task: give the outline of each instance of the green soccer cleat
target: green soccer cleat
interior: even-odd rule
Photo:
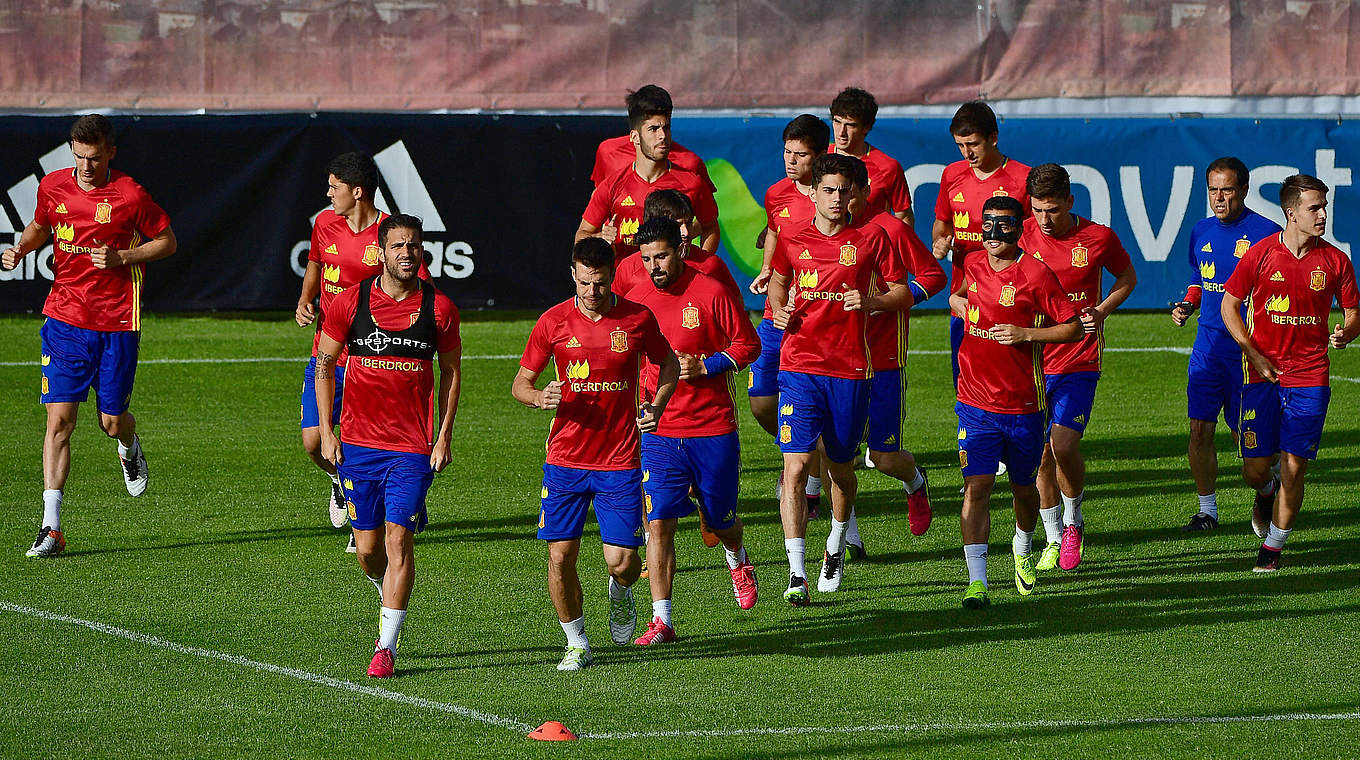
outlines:
[[[557,666],[558,671],[577,671],[585,669],[593,664],[593,657],[588,647],[575,647],[567,646],[563,657]]]
[[[1041,572],[1050,571],[1057,568],[1058,564],[1061,546],[1060,541],[1050,541],[1042,551],[1039,560],[1035,565],[1034,569]]]
[[[968,586],[962,601],[962,604],[965,609],[981,609],[989,606],[990,601],[986,585],[981,581],[973,581]]]
[[[1028,596],[1033,592],[1037,579],[1036,571],[1031,554],[1022,555],[1013,553],[1015,568],[1015,582],[1018,592],[1023,596]]]

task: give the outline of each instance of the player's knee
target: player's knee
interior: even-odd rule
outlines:
[[[1251,458],[1243,461],[1243,478],[1248,484],[1258,488],[1266,484],[1271,478],[1270,461],[1266,458]]]
[[[118,437],[123,431],[123,425],[124,421],[121,415],[112,415],[100,413],[99,418],[100,425],[104,432],[110,437]]]

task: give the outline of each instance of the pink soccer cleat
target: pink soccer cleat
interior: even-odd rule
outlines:
[[[391,649],[379,649],[374,654],[366,674],[370,677],[381,678],[387,678],[394,675],[394,657]]]
[[[649,624],[645,633],[633,641],[634,645],[646,646],[674,642],[676,638],[676,634],[673,628],[657,617]]]
[[[754,567],[749,559],[730,570],[735,598],[741,609],[748,610],[755,605],[758,595],[758,584]]]
[[[1068,525],[1063,529],[1059,558],[1059,566],[1062,570],[1068,571],[1076,569],[1082,560],[1084,525]]]
[[[922,486],[914,492],[907,495],[908,509],[908,520],[910,532],[915,536],[924,535],[929,529],[933,514],[929,498],[929,490],[928,479],[924,470],[921,470],[923,481]]]

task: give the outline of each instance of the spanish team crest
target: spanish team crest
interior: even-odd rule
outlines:
[[[610,332],[610,345],[611,351],[619,353],[624,353],[628,351],[628,337],[626,332],[620,329]]]
[[[1071,251],[1071,265],[1074,267],[1086,267],[1089,263],[1089,252],[1087,248],[1083,246],[1076,246]]]
[[[362,261],[363,265],[368,266],[376,266],[379,262],[379,249],[377,245],[370,244],[365,246]]]
[[[410,314],[409,321],[409,326],[414,326],[419,319],[420,315],[419,311]]]
[[[856,262],[856,256],[857,248],[853,245],[847,244],[840,247],[840,252],[839,263],[843,266],[853,266]]]
[[[968,468],[968,459],[966,450],[960,449],[959,452],[959,456],[960,464],[962,468]]]
[[[682,327],[689,329],[694,329],[700,326],[700,314],[698,308],[691,305],[682,309]]]
[[[787,424],[782,424],[779,429],[779,441],[786,444],[791,442],[791,426]]]
[[[1009,307],[1015,305],[1016,288],[1009,284],[1002,287],[1000,292],[999,301],[1000,305]]]
[[[1246,239],[1241,239],[1236,242],[1234,249],[1234,257],[1241,258],[1251,246],[1250,241]]]
[[[1326,286],[1326,275],[1324,271],[1320,270],[1313,270],[1310,274],[1309,288],[1315,291],[1322,291]]]
[[[1244,431],[1243,436],[1243,441],[1245,449],[1255,449],[1257,446],[1257,437],[1255,431]]]
[[[94,218],[95,221],[102,224],[109,223],[111,220],[112,205],[107,202],[98,202],[96,208]]]

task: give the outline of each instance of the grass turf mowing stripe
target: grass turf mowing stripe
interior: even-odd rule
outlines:
[[[152,359],[139,359],[138,364],[225,364],[250,363],[302,362],[305,357],[291,356],[287,357],[168,358]],[[1188,355],[1190,348],[1164,346],[1165,347],[1139,347],[1105,348],[1104,352],[1127,353],[1166,352]],[[493,354],[491,355],[466,355],[460,358],[464,360],[500,360],[521,359],[521,354]],[[940,356],[951,354],[949,350],[909,350],[907,355],[924,356]],[[0,363],[0,367],[34,366],[39,363],[34,361],[8,361]],[[1344,378],[1335,378],[1359,383],[1360,379]]]
[[[149,635],[105,624],[0,601],[0,610],[82,627],[99,633],[188,655],[225,662],[306,682],[460,716],[481,723],[523,733],[531,731],[534,727],[516,720],[452,704],[411,696],[381,688],[359,684],[298,669],[256,661],[242,656],[188,646]]]
[[[610,740],[672,738],[712,738],[772,735],[881,733],[978,733],[1035,729],[1094,728],[1104,729],[1156,725],[1176,726],[1181,725],[1315,721],[1343,721],[1360,720],[1360,712],[1340,713],[1310,713],[1306,712],[1240,716],[1209,716],[1151,717],[1099,720],[1044,720],[982,723],[934,723],[825,727],[815,726],[718,730],[658,731],[607,733],[579,733],[581,739]]]

